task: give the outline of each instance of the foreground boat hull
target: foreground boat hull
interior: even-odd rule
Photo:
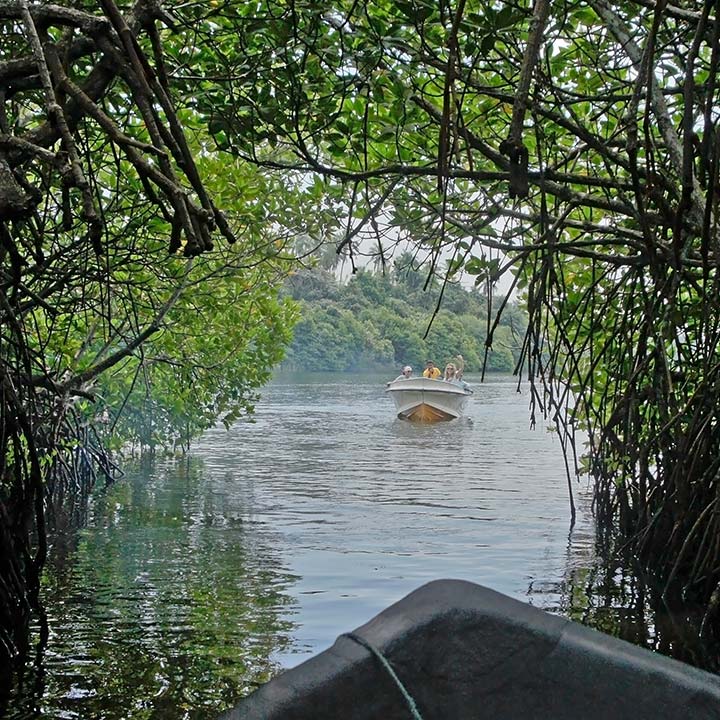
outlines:
[[[463,413],[469,397],[472,393],[460,386],[440,380],[433,380],[425,378],[412,378],[393,381],[385,390],[392,398],[396,407],[398,417],[408,420],[420,422],[433,422],[450,420],[460,417]]]
[[[465,581],[443,580],[425,585],[350,634],[341,635],[331,648],[273,679],[223,716],[223,720],[392,720],[447,718],[454,720],[519,720],[529,718],[560,720],[717,720],[720,706],[720,678],[553,615],[483,587]],[[388,662],[398,682],[383,663]]]

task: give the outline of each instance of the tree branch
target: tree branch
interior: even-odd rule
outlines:
[[[528,172],[528,151],[522,140],[524,120],[527,109],[531,81],[538,59],[538,55],[550,9],[550,0],[536,0],[530,26],[528,42],[525,51],[514,102],[511,122],[507,138],[500,145],[500,152],[509,159],[510,180],[509,185],[509,198],[525,198],[529,193]]]

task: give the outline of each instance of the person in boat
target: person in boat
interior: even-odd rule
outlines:
[[[460,353],[456,356],[456,360],[455,375],[456,379],[461,380],[464,372],[464,364],[465,362],[463,357]]]
[[[441,370],[436,366],[432,360],[428,360],[426,363],[426,367],[423,373],[423,377],[433,379],[440,379],[442,375]]]
[[[452,382],[456,380],[456,366],[452,363],[448,363],[445,368],[443,379],[448,382]]]
[[[412,366],[407,365],[402,368],[401,374],[397,377],[396,377],[394,381],[402,380],[411,378],[412,372]]]
[[[447,382],[460,386],[465,390],[469,390],[469,385],[463,380],[456,367],[454,363],[448,363],[445,368],[445,371],[443,379]]]

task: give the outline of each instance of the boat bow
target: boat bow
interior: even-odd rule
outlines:
[[[392,398],[395,404],[398,416],[403,419],[426,422],[454,419],[461,416],[468,399],[473,392],[462,385],[442,380],[434,380],[427,378],[411,378],[396,380],[388,384],[386,391]]]

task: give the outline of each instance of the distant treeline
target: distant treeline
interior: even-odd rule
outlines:
[[[439,310],[425,336],[441,292],[441,282],[435,281],[425,288],[425,276],[415,271],[401,271],[397,264],[392,271],[383,273],[366,269],[358,271],[348,282],[338,281],[333,273],[319,268],[299,270],[288,279],[285,292],[300,304],[301,317],[294,330],[294,338],[282,366],[291,369],[337,371],[385,369],[410,363],[417,371],[429,358],[440,366],[462,353],[467,371],[476,372],[481,370],[485,356],[485,344],[488,328],[488,296],[475,289],[468,290],[456,283],[448,283],[443,290]],[[512,372],[516,364],[527,323],[525,312],[510,302],[503,312],[499,326],[495,329],[485,368],[489,371]],[[502,300],[496,297],[491,300],[491,323]]]

